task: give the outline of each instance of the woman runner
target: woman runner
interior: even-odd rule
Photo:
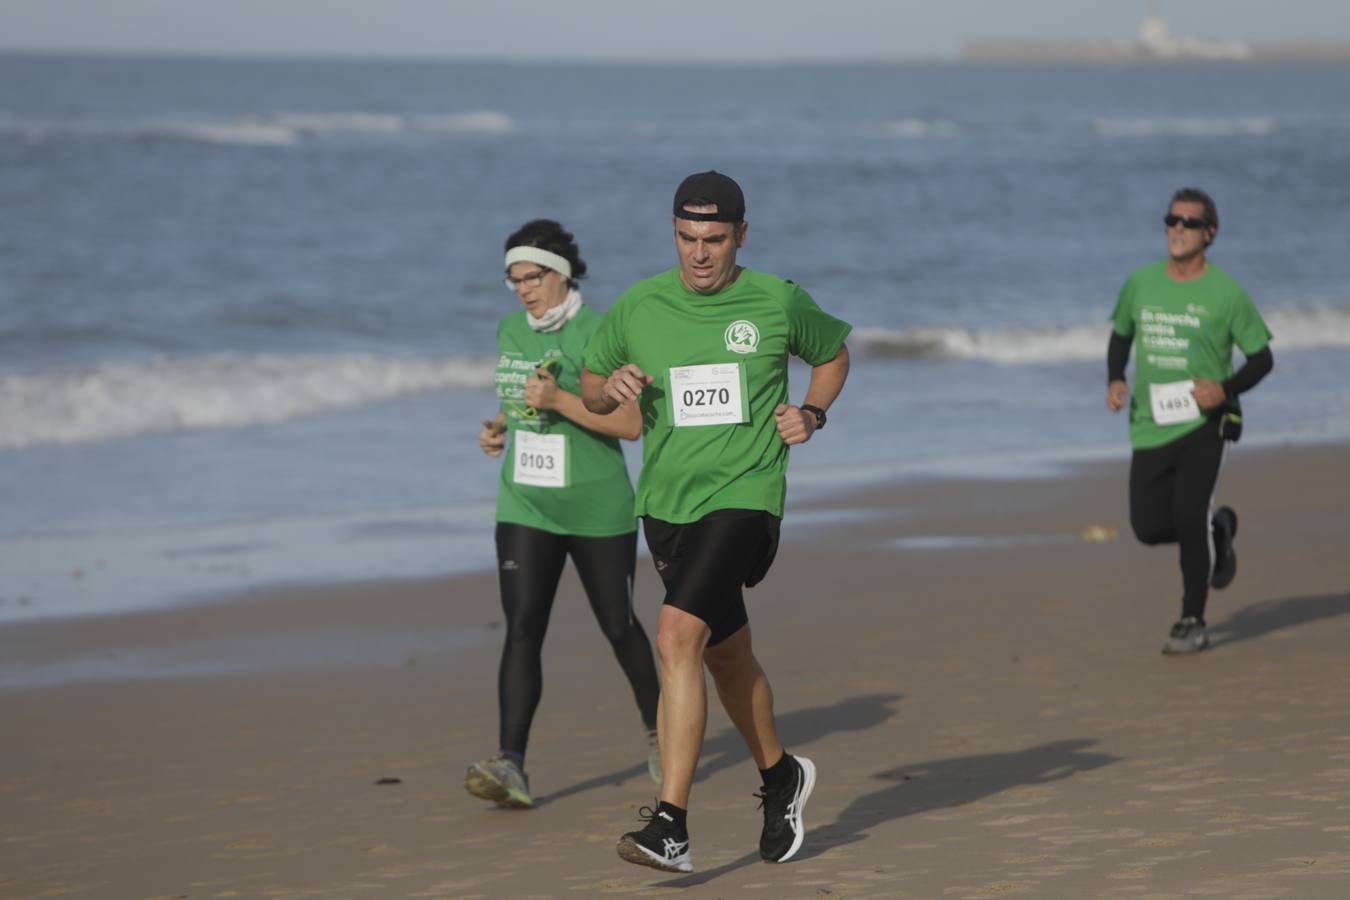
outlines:
[[[641,434],[641,413],[632,402],[604,416],[586,410],[579,395],[582,352],[603,317],[583,303],[577,284],[587,271],[572,235],[557,222],[542,219],[528,222],[506,241],[506,283],[525,308],[504,317],[498,328],[499,357],[494,381],[501,408],[493,419],[484,421],[478,443],[488,457],[502,457],[495,531],[501,599],[507,625],[498,683],[500,719],[499,754],[469,766],[464,786],[472,794],[504,807],[527,808],[534,805],[524,764],[530,725],[542,693],[541,650],[559,579],[568,555],[573,560],[593,611],[632,688],[648,735],[650,775],[660,781],[660,759],[655,736],[659,682],[649,641],[631,606],[637,532],[633,492],[618,439],[636,440]]]

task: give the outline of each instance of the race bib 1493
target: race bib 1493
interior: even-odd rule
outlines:
[[[1160,425],[1172,425],[1196,420],[1201,417],[1201,412],[1191,392],[1195,386],[1192,380],[1150,385],[1150,393],[1152,413],[1155,422]]]

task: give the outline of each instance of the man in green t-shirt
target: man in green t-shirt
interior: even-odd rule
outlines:
[[[1249,296],[1237,282],[1207,259],[1206,252],[1218,233],[1219,219],[1214,201],[1203,191],[1185,187],[1174,194],[1165,218],[1168,258],[1137,270],[1125,281],[1112,316],[1113,330],[1108,347],[1108,408],[1116,413],[1128,404],[1132,457],[1129,486],[1131,525],[1138,539],[1148,545],[1178,543],[1183,585],[1181,618],[1173,625],[1162,651],[1171,655],[1202,651],[1209,643],[1204,615],[1210,587],[1225,588],[1236,574],[1237,513],[1226,505],[1211,514],[1214,492],[1226,445],[1240,437],[1242,422],[1238,396],[1256,385],[1273,368],[1269,330]],[[1138,344],[1133,395],[1125,381],[1125,368],[1133,345]],[[1243,367],[1234,374],[1231,355],[1235,345],[1246,356]]]
[[[635,506],[666,593],[659,618],[657,644],[662,684],[658,726],[663,772],[660,800],[643,829],[623,835],[616,849],[624,860],[667,871],[693,871],[685,813],[706,724],[705,664],[712,674],[721,701],[761,770],[764,822],[759,851],[764,859],[781,863],[799,851],[804,834],[803,809],[816,783],[813,762],[784,752],[776,730],[770,685],[754,654],[742,589],[762,580],[774,557],[785,499],[788,447],[806,442],[825,423],[826,411],[844,386],[850,362],[844,340],[852,326],[823,312],[807,293],[791,282],[736,265],[747,231],[743,193],[734,180],[714,171],[686,178],[677,189],[672,210],[679,266],[638,283],[617,300],[585,350],[582,399],[593,412],[606,413],[636,399],[643,414],[644,458]],[[802,405],[789,403],[787,369],[792,354],[813,367]]]

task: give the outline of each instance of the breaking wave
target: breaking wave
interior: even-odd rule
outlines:
[[[38,143],[67,139],[104,140],[170,140],[248,146],[292,146],[307,141],[339,136],[390,137],[410,135],[503,135],[513,133],[517,128],[515,121],[504,113],[488,110],[460,113],[372,113],[352,112],[318,113],[285,112],[245,116],[225,121],[188,121],[107,123],[91,121],[22,121],[0,122],[0,134]]]
[[[1249,136],[1265,136],[1275,133],[1278,128],[1276,120],[1268,117],[1206,118],[1179,117],[1175,118],[1097,118],[1094,123],[1094,131],[1101,136],[1130,138],[1164,136],[1199,137]]]
[[[1110,324],[1103,322],[1099,324],[1058,327],[999,327],[987,329],[952,327],[927,327],[900,329],[857,328],[850,337],[850,344],[875,357],[920,361],[975,360],[1007,364],[1044,364],[1103,359]],[[1265,318],[1274,336],[1273,347],[1277,353],[1283,350],[1350,348],[1350,304],[1341,305],[1276,308],[1265,313]]]
[[[906,139],[917,139],[935,137],[952,137],[960,134],[961,128],[954,122],[943,119],[904,118],[881,123],[880,132],[883,136]]]
[[[0,375],[0,448],[18,448],[47,443],[87,443],[150,433],[239,427],[276,422],[393,399],[416,393],[443,389],[491,387],[493,359],[407,359],[358,354],[303,356],[214,354],[206,356],[104,364],[81,370]]]

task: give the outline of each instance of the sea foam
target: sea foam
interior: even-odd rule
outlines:
[[[423,391],[492,387],[492,360],[463,358],[415,359],[360,354],[294,355],[215,354],[137,362],[107,363],[84,369],[0,374],[0,449],[51,443],[88,443],[149,433],[251,426],[388,401]],[[858,327],[849,342],[862,355],[900,361],[979,361],[1013,365],[1047,365],[1104,359],[1109,323],[1055,327],[1000,327],[977,329],[950,326],[903,328]],[[1276,352],[1319,349],[1350,349],[1350,304],[1277,308],[1266,313]]]
[[[953,137],[960,134],[961,128],[954,122],[943,119],[903,118],[882,123],[879,130],[883,136],[906,139],[916,139],[936,137]]]
[[[46,143],[64,140],[86,140],[173,141],[245,146],[292,146],[305,141],[339,137],[390,138],[411,135],[462,135],[497,136],[516,132],[518,124],[508,115],[491,109],[456,113],[277,112],[256,114],[218,120],[167,120],[110,122],[91,119],[62,119],[0,120],[0,136],[17,137],[28,143]]]
[[[1142,138],[1160,136],[1203,137],[1247,136],[1265,136],[1275,133],[1279,127],[1276,120],[1270,117],[1235,117],[1229,118],[1180,117],[1176,118],[1096,118],[1094,128],[1097,134],[1108,137]]]
[[[976,360],[1006,364],[1044,364],[1103,359],[1110,325],[1104,321],[1098,324],[1057,327],[998,327],[983,329],[952,327],[923,327],[896,329],[865,327],[855,329],[849,343],[874,356],[905,360]],[[1276,308],[1263,315],[1274,336],[1272,346],[1276,353],[1286,350],[1350,348],[1350,304],[1338,305]]]
[[[298,417],[394,399],[419,392],[455,388],[490,388],[493,360],[449,359],[404,359],[361,354],[301,356],[214,354],[205,356],[103,364],[85,370],[0,374],[0,448],[21,448],[38,444],[94,442],[156,432],[238,427],[291,420]]]

